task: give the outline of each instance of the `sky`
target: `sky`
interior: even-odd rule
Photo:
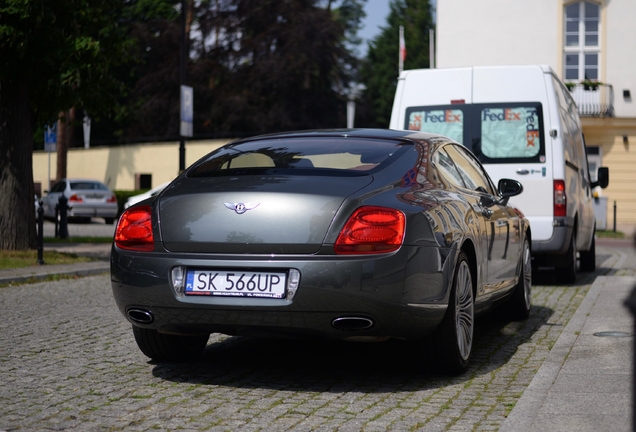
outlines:
[[[377,36],[381,32],[380,27],[383,27],[387,25],[386,20],[390,12],[390,8],[389,6],[390,0],[367,0],[365,7],[366,17],[363,21],[363,26],[358,34],[363,40],[360,50],[363,55],[366,55],[367,47],[367,42]],[[431,3],[434,11],[435,9],[436,0],[432,0]]]
[[[380,32],[380,27],[386,26],[386,18],[388,17],[390,10],[389,6],[390,0],[367,0],[365,7],[366,17],[363,21],[363,26],[358,34],[363,39],[363,43],[360,49],[364,53],[366,53],[367,47],[367,42],[377,36]]]

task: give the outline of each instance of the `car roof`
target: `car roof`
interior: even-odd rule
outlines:
[[[451,139],[440,135],[425,132],[404,130],[382,129],[361,128],[359,129],[324,129],[297,131],[269,134],[256,136],[243,139],[234,142],[231,144],[237,144],[241,142],[247,142],[264,139],[312,138],[329,137],[348,137],[378,139],[426,140],[440,140],[452,141]]]

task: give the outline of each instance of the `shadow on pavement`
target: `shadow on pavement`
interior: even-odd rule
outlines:
[[[245,337],[229,337],[222,341],[210,343],[198,361],[183,363],[154,363],[153,375],[169,381],[248,388],[260,388],[280,390],[328,392],[362,391],[367,392],[406,392],[440,387],[451,384],[460,384],[477,376],[488,373],[504,365],[522,344],[529,342],[535,332],[548,321],[554,311],[543,307],[533,307],[530,319],[522,322],[510,322],[499,319],[494,312],[478,317],[476,324],[473,357],[469,371],[458,377],[451,377],[438,373],[430,359],[434,353],[424,354],[413,343],[393,340],[376,343],[358,343],[312,339],[289,340]]]

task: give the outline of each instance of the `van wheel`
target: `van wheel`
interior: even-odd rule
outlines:
[[[192,360],[202,353],[207,344],[209,338],[209,334],[188,336],[182,335],[163,334],[153,329],[149,329],[132,326],[135,339],[140,350],[148,357],[156,361],[183,361]]]
[[[571,238],[570,244],[568,250],[566,254],[569,258],[568,262],[565,266],[561,267],[556,267],[555,272],[557,283],[562,284],[570,284],[574,283],[576,279],[577,269],[577,262],[576,239],[576,232],[573,232]]]
[[[595,271],[596,267],[595,241],[594,236],[593,236],[591,245],[589,251],[580,251],[580,270],[584,272],[591,272]]]
[[[454,375],[461,374],[467,370],[472,352],[472,345],[474,333],[474,307],[473,284],[470,266],[466,255],[461,251],[453,279],[450,292],[448,309],[441,323],[432,336],[432,343],[437,356],[438,365],[444,372]]]

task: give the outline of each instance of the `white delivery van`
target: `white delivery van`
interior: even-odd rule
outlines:
[[[412,70],[404,71],[399,78],[389,128],[434,132],[447,136],[463,144],[475,153],[495,182],[502,178],[517,179],[524,185],[524,192],[511,200],[531,222],[533,266],[555,266],[557,281],[570,284],[576,277],[578,257],[581,271],[593,271],[595,267],[595,221],[592,190],[596,186],[606,187],[609,180],[608,168],[599,168],[596,183],[590,180],[585,146],[577,107],[568,90],[548,66],[529,65],[525,66],[493,66]]]

